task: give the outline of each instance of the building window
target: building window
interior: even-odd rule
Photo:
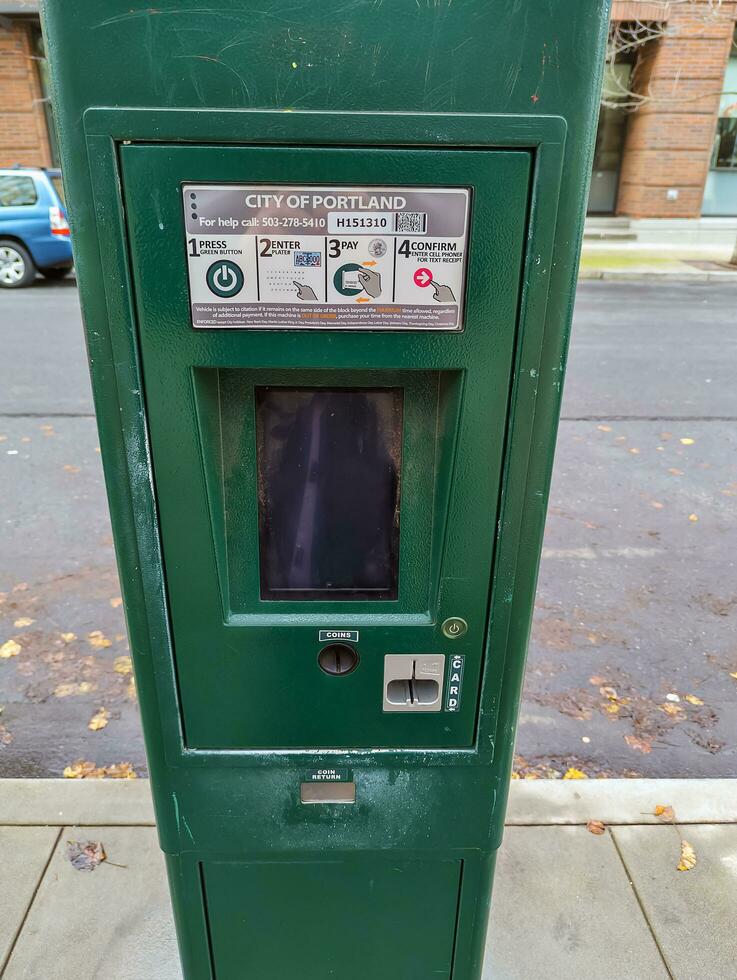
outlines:
[[[737,168],[737,115],[733,118],[721,117],[718,121],[718,125],[712,162],[712,169],[722,169]]]
[[[707,216],[737,216],[737,28],[736,26],[732,50],[725,74],[721,97],[710,170],[706,183],[702,213]]]
[[[32,46],[37,67],[39,83],[42,96],[42,101],[46,122],[52,166],[59,166],[58,142],[50,95],[49,74],[44,42],[40,27],[35,24],[31,28],[31,36]]]
[[[719,115],[713,155],[711,163],[712,169],[732,169],[737,168],[737,28],[736,26],[731,55],[726,70],[719,110]]]

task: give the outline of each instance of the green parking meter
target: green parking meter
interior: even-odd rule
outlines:
[[[560,0],[531,6],[502,0],[273,3],[227,0],[187,7],[165,0],[151,9],[116,0],[84,4],[45,0],[44,19],[103,458],[162,848],[166,855],[184,972],[188,980],[415,980],[480,978],[495,856],[500,843],[558,415],[608,13],[603,0]]]

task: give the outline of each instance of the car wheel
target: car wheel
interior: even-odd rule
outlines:
[[[18,288],[30,285],[35,279],[36,269],[31,256],[24,246],[17,242],[5,239],[0,239],[0,288]]]
[[[46,279],[56,280],[63,279],[71,271],[71,267],[67,266],[62,267],[52,267],[39,269],[41,273]]]

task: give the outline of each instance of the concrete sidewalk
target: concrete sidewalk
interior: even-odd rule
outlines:
[[[605,242],[584,242],[579,269],[579,279],[594,279],[612,281],[689,282],[737,282],[737,267],[730,265],[731,250],[661,247],[631,243],[618,245]]]
[[[505,838],[498,866],[484,980],[586,980],[602,974],[615,980],[666,978],[678,980],[724,980],[735,975],[737,959],[737,780],[657,780],[541,781],[513,781]],[[170,980],[181,978],[162,858],[158,850],[147,781],[3,780],[0,789],[0,977],[7,980]],[[74,870],[65,852],[68,840],[101,841],[109,859],[90,874]],[[692,844],[698,864],[690,871],[678,872],[682,839]],[[677,823],[664,823],[653,814],[657,806],[673,806]],[[588,819],[603,821],[607,829],[599,837],[586,830]]]

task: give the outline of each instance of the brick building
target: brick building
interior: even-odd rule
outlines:
[[[612,14],[615,56],[607,68],[605,80],[605,104],[600,119],[589,209],[593,213],[622,215],[633,218],[684,219],[737,214],[737,48],[734,41],[737,4],[732,0],[628,0],[614,0]]]
[[[606,97],[599,124],[589,207],[591,214],[624,216],[634,219],[696,219],[705,216],[737,216],[737,47],[735,43],[736,0],[614,0],[612,13],[613,31],[619,42],[605,78]],[[57,161],[36,0],[0,0],[0,167],[17,163],[48,166]]]
[[[46,69],[38,13],[38,4],[34,2],[4,2],[0,1],[0,167],[18,164],[50,167],[55,161],[55,156],[46,83]]]

